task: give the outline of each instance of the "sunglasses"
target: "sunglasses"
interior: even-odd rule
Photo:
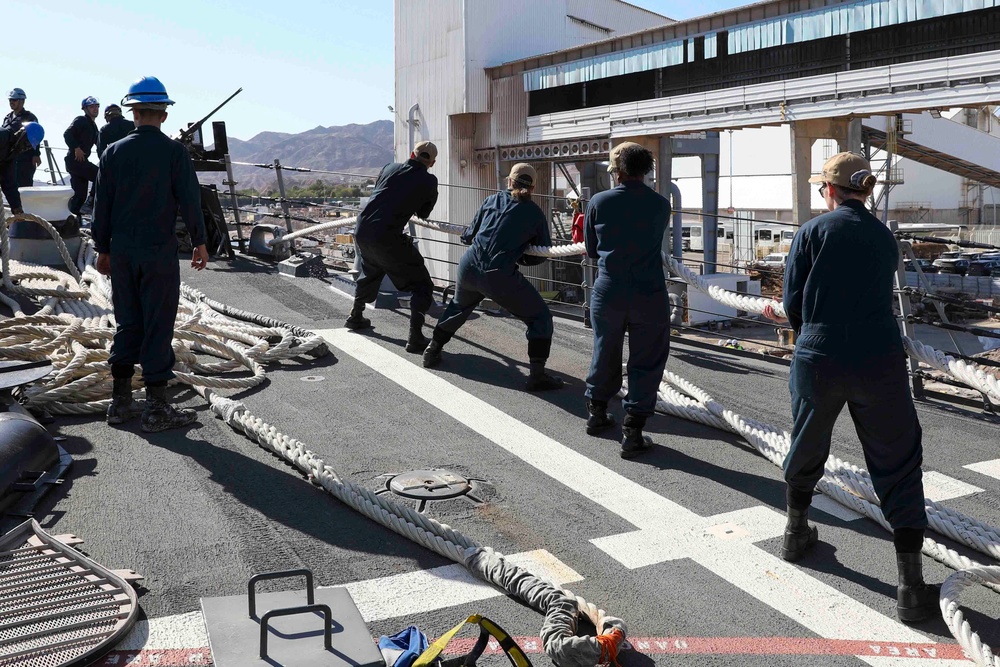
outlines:
[[[822,183],[819,188],[819,193],[821,196],[825,196],[827,185],[826,183]]]

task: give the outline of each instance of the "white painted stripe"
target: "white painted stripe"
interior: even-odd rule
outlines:
[[[327,288],[331,291],[337,294],[353,301],[355,297],[352,295],[338,288],[328,284]],[[366,304],[366,310],[374,310],[375,308],[374,304]]]
[[[928,642],[927,637],[879,613],[751,543],[762,515],[782,516],[776,511],[733,513],[730,520],[748,531],[742,539],[724,539],[707,529],[720,524],[719,517],[707,519],[580,454],[387,349],[363,337],[338,329],[317,332],[329,343],[388,378],[446,414],[557,481],[638,527],[640,531],[593,541],[610,549],[623,539],[629,547],[642,543],[656,549],[659,561],[688,557],[737,587],[824,638],[917,642]],[[615,548],[613,555],[620,560],[628,558],[628,550]],[[767,523],[765,535],[774,531],[773,516]]]
[[[457,564],[427,570],[385,577],[346,585],[366,622],[374,621],[428,612],[448,607],[494,598],[504,595],[499,589],[475,577],[463,566]],[[580,575],[545,550],[529,552],[507,556],[507,560],[524,568],[542,578],[562,586],[583,579]]]
[[[847,522],[863,518],[861,514],[840,504],[826,495],[816,494],[812,500],[812,507],[825,513]]]
[[[389,576],[346,584],[365,621],[369,622],[437,610],[503,596],[503,591],[475,577],[463,566],[455,564],[426,570]],[[210,646],[202,612],[188,613],[140,621],[115,649],[120,651],[198,648]],[[580,575],[546,550],[536,550],[506,556],[508,561],[525,568],[540,577],[558,585],[565,585],[583,580]]]
[[[1000,459],[991,460],[964,466],[965,468],[993,478],[1000,480]]]
[[[925,495],[928,499],[939,502],[962,497],[982,492],[983,489],[935,471],[923,472],[923,482]]]

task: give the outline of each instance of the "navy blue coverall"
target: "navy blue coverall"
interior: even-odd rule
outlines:
[[[539,360],[548,359],[553,333],[553,320],[550,310],[538,292],[518,270],[518,265],[536,265],[545,261],[543,257],[523,255],[528,245],[551,246],[551,239],[548,224],[543,211],[531,200],[517,200],[506,190],[487,197],[462,239],[463,243],[472,245],[460,260],[455,297],[439,319],[433,336],[442,344],[448,341],[465,322],[480,302],[487,296],[527,325],[528,359]]]
[[[586,212],[584,228],[586,249],[589,257],[598,259],[599,272],[592,291],[591,320],[594,333],[594,350],[585,395],[593,401],[606,402],[618,393],[622,385],[622,362],[625,333],[629,335],[628,393],[623,402],[626,412],[636,417],[648,417],[653,414],[658,390],[669,353],[669,304],[662,265],[661,247],[671,210],[669,201],[640,181],[627,181],[612,189],[598,194],[591,199]]]
[[[784,464],[789,506],[798,509],[808,508],[815,485],[821,477],[830,451],[832,430],[845,403],[849,408],[883,512],[893,529],[927,527],[921,469],[922,458],[921,429],[909,390],[904,348],[893,312],[893,277],[899,261],[898,247],[891,231],[867,210],[863,202],[848,199],[835,210],[814,218],[799,229],[789,250],[784,287],[784,307],[790,323],[798,335],[790,373],[793,425],[790,450]]]
[[[99,132],[96,124],[92,118],[85,114],[75,118],[64,134],[64,139],[69,150],[65,158],[65,164],[67,171],[70,175],[70,183],[74,193],[70,201],[69,210],[75,215],[79,215],[81,208],[87,199],[89,183],[96,182],[98,167],[87,159],[98,140]],[[85,157],[84,161],[77,161],[75,155],[75,148],[80,148],[83,152]]]
[[[22,138],[20,144],[15,137],[16,131],[9,128],[2,128],[0,132],[0,176],[9,173],[11,169],[11,164],[16,160],[23,150],[30,151],[30,144]],[[21,202],[16,183],[11,179],[4,177],[0,182],[3,194],[7,201],[8,206],[13,209],[21,209]]]
[[[404,163],[391,163],[382,169],[370,199],[358,218],[355,235],[355,242],[361,258],[361,271],[356,284],[355,300],[370,304],[376,300],[382,280],[386,274],[398,290],[411,293],[411,310],[415,313],[427,313],[433,301],[433,284],[421,254],[413,244],[411,237],[402,233],[413,215],[425,219],[430,215],[437,200],[437,179],[421,161],[411,159]]]
[[[34,159],[40,157],[40,149],[35,148],[20,154],[7,169],[11,172],[2,178],[11,178],[17,187],[31,187],[33,183],[33,177],[36,170]],[[27,122],[38,122],[38,118],[30,111],[24,109],[18,114],[12,111],[5,116],[0,128],[7,128],[17,131]]]
[[[116,377],[131,377],[134,364],[140,363],[146,386],[162,384],[173,377],[174,354],[171,345],[179,295],[178,243],[175,228],[178,213],[185,224],[193,246],[206,243],[206,234],[200,201],[200,188],[189,154],[182,144],[171,139],[154,126],[142,126],[121,140],[108,147],[100,162],[92,232],[97,253],[110,253],[114,309],[117,326],[109,362]]]
[[[116,116],[100,128],[97,143],[97,151],[98,157],[103,156],[106,148],[111,144],[123,138],[136,128],[133,122],[120,116]]]

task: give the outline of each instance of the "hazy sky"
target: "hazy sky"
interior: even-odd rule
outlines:
[[[65,147],[61,134],[78,111],[81,99],[93,94],[103,105],[120,102],[130,82],[144,75],[159,76],[176,102],[165,127],[170,133],[204,115],[240,86],[245,90],[216,117],[226,121],[230,136],[246,139],[263,130],[300,132],[314,127],[368,122],[390,117],[387,106],[393,103],[393,0],[214,0],[210,2],[178,0],[166,4],[116,0],[47,0],[43,2],[4,2],[3,23],[8,27],[5,47],[0,53],[0,106],[6,114],[6,92],[14,86],[24,88],[28,97],[26,107],[38,116],[53,147]],[[632,0],[636,4],[678,20],[748,3],[729,0]],[[436,0],[408,0],[431,3]]]

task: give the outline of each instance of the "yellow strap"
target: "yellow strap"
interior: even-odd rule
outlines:
[[[472,615],[439,638],[430,645],[417,659],[413,664],[413,667],[429,667],[438,657],[458,632],[468,623],[479,623],[481,616],[477,615]]]
[[[511,658],[517,667],[531,667],[530,661],[510,635],[492,621],[477,614],[469,617],[432,643],[417,659],[413,664],[413,667],[429,667],[439,656],[454,637],[469,623],[477,624],[489,633],[493,638],[497,640],[505,651]]]
[[[497,640],[512,659],[517,667],[531,667],[531,663],[518,644],[501,628],[488,618],[482,618],[479,623],[485,629]]]

